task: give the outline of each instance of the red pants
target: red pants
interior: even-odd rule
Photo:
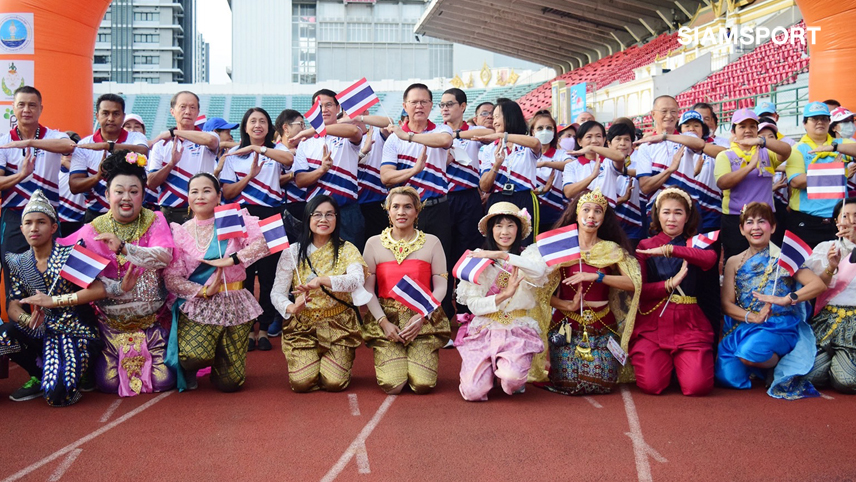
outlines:
[[[673,368],[676,373],[683,394],[687,396],[704,396],[712,390],[714,383],[714,360],[712,346],[705,344],[668,349],[663,348],[657,343],[643,337],[638,337],[630,347],[630,357],[635,371],[637,386],[644,392],[657,395],[662,393],[669,385]]]

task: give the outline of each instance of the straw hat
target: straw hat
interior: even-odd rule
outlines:
[[[479,221],[478,228],[480,232],[483,236],[487,236],[487,225],[489,220],[493,217],[500,215],[506,215],[515,217],[520,221],[522,229],[522,234],[521,239],[528,237],[532,229],[530,215],[526,209],[520,209],[512,203],[508,202],[499,202],[492,205],[489,209],[488,213]]]

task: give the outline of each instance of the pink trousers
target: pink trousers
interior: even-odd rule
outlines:
[[[462,358],[459,392],[466,401],[486,401],[488,393],[494,384],[494,376],[499,379],[503,391],[510,395],[524,388],[533,355],[544,350],[543,342],[534,329],[523,327],[499,328],[494,324],[479,329],[471,329],[460,345],[455,344]]]

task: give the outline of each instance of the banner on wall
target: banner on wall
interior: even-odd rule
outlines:
[[[15,90],[20,87],[27,85],[35,85],[34,70],[34,62],[26,60],[2,59],[0,62],[0,101],[13,101],[13,95]]]
[[[0,15],[0,55],[11,54],[26,54],[30,55],[34,54],[34,44],[33,13],[4,13]]]
[[[570,92],[571,116],[570,123],[586,109],[586,83],[584,82],[572,86],[569,88]]]
[[[5,133],[9,131],[13,127],[17,124],[17,120],[14,115],[11,103],[6,104],[4,103],[0,103],[0,124],[0,133]]]

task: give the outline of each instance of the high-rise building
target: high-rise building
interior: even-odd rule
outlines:
[[[423,0],[232,0],[232,81],[238,83],[288,83],[311,84],[332,80],[346,80],[364,77],[370,80],[390,79],[395,80],[453,77],[453,43],[413,34],[414,27],[428,4]]]
[[[205,83],[209,82],[210,76],[210,44],[204,40],[202,34],[198,34],[196,44],[196,54],[194,58],[195,64],[194,82],[201,83]]]
[[[198,52],[195,18],[196,0],[124,0],[111,3],[98,30],[93,61],[94,82],[110,81],[125,83],[141,82],[156,83],[176,82],[187,83],[201,81],[197,77],[197,66],[194,59]]]

